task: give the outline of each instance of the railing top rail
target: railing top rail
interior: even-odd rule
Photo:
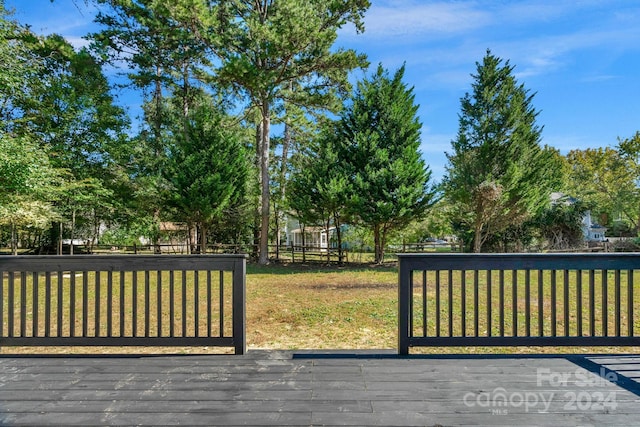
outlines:
[[[627,269],[640,269],[640,253],[522,253],[518,254],[510,253],[472,254],[468,253],[397,253],[402,268],[429,270],[509,270],[513,269],[520,270],[547,270],[580,269],[584,270],[597,269],[622,270]]]
[[[0,270],[13,271],[51,272],[56,271],[144,271],[167,270],[217,270],[232,271],[237,267],[237,263],[244,261],[249,257],[245,254],[209,254],[205,255],[75,255],[71,256],[43,255],[0,256]]]

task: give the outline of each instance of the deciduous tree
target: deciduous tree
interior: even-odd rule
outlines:
[[[623,218],[631,224],[634,230],[638,230],[640,210],[640,192],[637,185],[639,167],[633,157],[628,155],[623,155],[619,149],[608,147],[603,148],[593,148],[582,150],[573,150],[567,154],[567,160],[570,166],[570,194],[583,202],[592,212],[595,217],[613,219],[614,216]],[[630,150],[630,146],[623,143],[623,147]]]

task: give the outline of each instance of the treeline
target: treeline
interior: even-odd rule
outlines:
[[[421,129],[412,88],[404,81],[404,67],[390,72],[380,65],[351,88],[348,77],[351,71],[369,66],[364,55],[334,46],[337,30],[348,24],[363,32],[362,19],[370,3],[366,0],[316,1],[278,0],[273,2],[176,0],[135,1],[93,0],[102,6],[95,20],[101,30],[87,35],[90,45],[77,50],[59,35],[40,36],[13,19],[0,0],[0,170],[0,243],[61,252],[62,239],[87,238],[95,243],[134,244],[142,235],[158,245],[161,222],[186,223],[193,246],[217,243],[257,246],[256,259],[267,263],[269,243],[279,244],[284,224],[292,218],[307,226],[335,227],[338,250],[349,237],[370,241],[379,262],[390,243],[424,241],[427,237],[457,236],[470,251],[512,251],[536,248],[567,248],[582,243],[581,221],[586,210],[616,233],[636,236],[639,225],[640,133],[607,148],[572,151],[566,156],[542,144],[542,132],[533,103],[534,95],[515,79],[512,66],[488,51],[473,73],[471,91],[461,99],[459,130],[450,150],[444,180],[436,184],[420,151]],[[140,117],[132,117],[120,106],[105,70],[126,74],[126,85],[143,99]],[[568,196],[551,204],[552,192]]]

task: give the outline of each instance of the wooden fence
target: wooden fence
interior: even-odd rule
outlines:
[[[245,324],[245,291],[246,255],[132,256],[0,256],[0,346],[232,346],[238,355],[246,352]]]
[[[412,346],[640,346],[640,315],[634,317],[634,311],[640,310],[640,293],[636,288],[640,280],[640,254],[621,253],[617,254],[399,254],[399,354],[407,354]]]

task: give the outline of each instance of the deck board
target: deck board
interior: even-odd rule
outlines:
[[[247,355],[69,356],[40,356],[0,355],[0,425],[7,425],[288,425],[444,425],[640,425],[640,357],[626,355],[558,356],[476,356],[462,355],[398,357],[388,352],[301,352],[252,350]],[[498,405],[500,392],[509,399],[504,406]]]

